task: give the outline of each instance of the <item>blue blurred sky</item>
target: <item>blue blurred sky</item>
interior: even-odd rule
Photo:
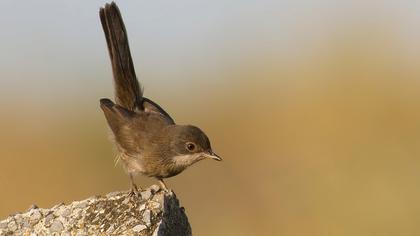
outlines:
[[[419,55],[420,29],[417,24],[420,20],[420,1],[331,1],[283,1],[259,0],[223,1],[219,0],[207,1],[194,1],[190,0],[168,1],[157,0],[149,1],[117,1],[120,7],[127,26],[132,51],[138,74],[144,78],[143,83],[149,90],[166,82],[166,90],[181,84],[197,85],[222,81],[229,81],[229,71],[235,71],[245,64],[257,61],[274,60],[284,66],[293,61],[322,52],[332,39],[337,38],[367,37],[372,28],[394,34],[400,52],[404,52],[409,57]],[[82,87],[88,88],[111,87],[111,73],[104,39],[97,13],[99,8],[107,1],[58,1],[54,0],[24,1],[1,0],[0,5],[1,12],[0,17],[1,37],[0,52],[0,90],[3,94],[20,96],[24,94],[35,96],[41,91],[51,94],[61,87],[67,88],[59,94],[73,96]],[[359,33],[364,26],[368,28],[358,36],[352,35],[356,27]]]

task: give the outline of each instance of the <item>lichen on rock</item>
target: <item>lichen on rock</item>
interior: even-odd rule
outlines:
[[[102,196],[96,196],[80,201],[76,201],[69,204],[59,204],[49,209],[44,209],[33,206],[26,212],[9,216],[7,219],[0,221],[0,235],[75,235],[79,236],[88,235],[154,235],[158,236],[169,235],[191,235],[191,229],[183,207],[180,207],[178,200],[173,192],[167,192],[154,185],[136,195],[131,195],[127,192],[115,192]]]

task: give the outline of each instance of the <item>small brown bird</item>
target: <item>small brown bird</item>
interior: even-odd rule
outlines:
[[[132,188],[132,193],[136,193],[138,190],[133,178],[138,174],[157,178],[164,189],[168,190],[162,179],[177,175],[191,165],[206,158],[210,158],[219,161],[223,160],[212,151],[209,139],[204,132],[197,127],[190,125],[177,125],[171,117],[158,104],[143,96],[143,92],[137,80],[130,52],[126,30],[119,10],[116,4],[113,2],[100,9],[100,17],[107,43],[113,71],[115,91],[115,103],[108,99],[100,99],[100,106],[103,111],[109,126],[112,131],[119,154],[123,164],[130,177]]]

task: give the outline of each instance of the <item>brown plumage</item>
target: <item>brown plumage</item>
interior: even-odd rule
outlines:
[[[205,158],[211,158],[217,160],[222,160],[212,151],[209,139],[204,132],[195,126],[187,125],[176,125],[173,119],[157,104],[151,100],[144,97],[136,76],[130,52],[126,30],[119,10],[116,4],[113,2],[100,9],[100,17],[107,43],[113,71],[115,91],[115,103],[108,99],[101,99],[100,103],[108,124],[114,135],[120,158],[132,181],[133,191],[137,189],[133,181],[133,175],[140,173],[147,176],[157,178],[166,190],[163,179],[176,175],[192,164]]]

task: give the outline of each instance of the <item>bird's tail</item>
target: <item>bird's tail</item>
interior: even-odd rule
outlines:
[[[141,105],[143,97],[141,88],[137,80],[134,68],[129,46],[127,34],[121,14],[117,5],[113,2],[106,5],[100,9],[100,16],[101,22],[105,35],[107,43],[113,71],[115,91],[115,99],[117,104],[129,110],[133,111],[136,109],[142,109]]]

